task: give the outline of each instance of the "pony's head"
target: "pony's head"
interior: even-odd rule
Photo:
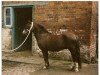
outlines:
[[[25,27],[22,33],[22,34],[26,35],[30,32],[28,31],[31,31],[33,26],[33,22],[29,21]]]
[[[50,33],[45,29],[46,28],[41,25],[35,22],[34,21],[34,25],[33,26],[33,22],[29,21],[27,25],[25,27],[22,33],[25,35],[27,35],[29,32],[30,31],[34,33],[35,34],[48,33]]]

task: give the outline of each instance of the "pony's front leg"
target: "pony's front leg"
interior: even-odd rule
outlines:
[[[47,69],[49,68],[48,54],[48,51],[42,51],[45,63],[44,67],[42,68]]]

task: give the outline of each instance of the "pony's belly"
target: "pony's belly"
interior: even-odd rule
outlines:
[[[60,47],[62,46],[57,47],[56,45],[54,46],[50,46],[52,45],[46,46],[46,45],[39,48],[42,50],[51,51],[55,52],[60,51],[64,49],[68,49],[65,47]]]
[[[41,49],[41,50],[54,51],[59,51],[65,49],[67,49],[67,46],[65,42],[61,39],[56,38],[54,41],[54,39],[44,38],[46,39],[42,39],[38,41],[38,44]]]
[[[66,47],[60,46],[57,47],[57,46],[53,47],[48,48],[48,51],[52,51],[55,52],[60,51],[64,49],[68,49]]]

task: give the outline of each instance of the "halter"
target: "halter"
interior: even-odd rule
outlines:
[[[19,46],[14,49],[10,50],[3,50],[1,51],[8,52],[15,52],[16,51],[26,42],[27,38],[28,38],[33,26],[33,22],[31,22],[31,26],[29,30],[27,31],[29,32],[24,40]]]

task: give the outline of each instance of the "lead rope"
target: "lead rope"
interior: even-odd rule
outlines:
[[[33,22],[30,24],[32,24],[29,30],[29,32],[25,39],[19,46],[14,49],[10,50],[3,50],[1,51],[8,52],[14,52],[18,50],[26,41],[29,36],[31,30],[33,26]]]

